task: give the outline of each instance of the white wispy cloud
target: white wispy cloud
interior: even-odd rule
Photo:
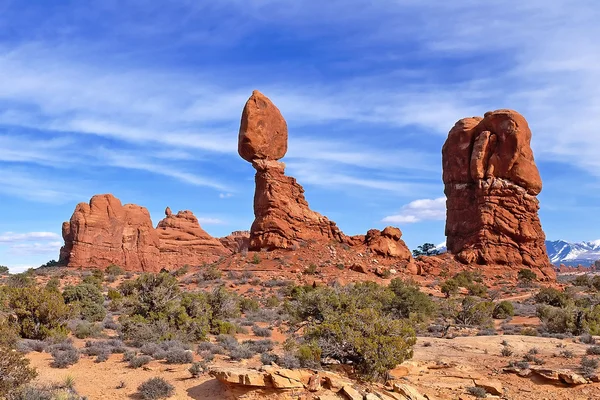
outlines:
[[[54,232],[30,232],[22,233],[10,232],[0,233],[0,243],[12,243],[17,242],[37,240],[41,239],[48,240],[52,240],[61,239],[60,235]]]
[[[382,222],[402,224],[415,223],[430,220],[444,220],[446,217],[446,198],[444,197],[433,199],[421,199],[413,201],[403,206],[398,214],[387,216],[381,220]]]
[[[60,248],[63,244],[63,242],[55,241],[53,242],[38,242],[28,243],[14,244],[9,246],[9,253],[13,255],[29,255],[33,254],[42,255],[47,255],[48,258],[56,259],[58,255]]]

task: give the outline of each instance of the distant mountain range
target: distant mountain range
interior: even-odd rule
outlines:
[[[546,242],[547,251],[551,262],[555,265],[563,264],[569,266],[576,266],[580,264],[585,266],[589,266],[597,260],[600,260],[600,240],[579,242],[569,242],[562,240],[557,240],[553,241],[547,240]],[[442,252],[446,252],[446,247],[445,242],[436,245],[436,250]]]
[[[593,264],[596,260],[600,260],[600,240],[579,242],[569,242],[562,240],[557,240],[555,241],[546,241],[546,246],[551,262],[555,265],[564,264],[568,266],[575,266],[579,264],[586,266]]]

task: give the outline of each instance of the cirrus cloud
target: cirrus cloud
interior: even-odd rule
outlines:
[[[398,214],[387,216],[382,220],[383,222],[394,223],[402,223],[406,224],[411,223],[415,223],[428,220],[444,220],[446,216],[446,197],[440,197],[435,199],[423,199],[415,200],[403,206]]]

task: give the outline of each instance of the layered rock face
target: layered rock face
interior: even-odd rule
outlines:
[[[524,266],[540,268],[544,274],[553,274],[545,246],[545,236],[538,216],[539,204],[536,197],[542,189],[542,183],[530,146],[531,132],[525,118],[513,110],[498,110],[486,113],[484,117],[465,118],[457,122],[450,132],[442,150],[443,178],[447,200],[447,212],[446,231],[448,251],[456,255],[459,260],[466,263],[496,264],[520,267]]]
[[[285,164],[277,161],[284,156],[287,150],[287,125],[281,113],[269,99],[258,91],[254,91],[243,110],[239,135],[238,151],[241,157],[250,162],[257,171],[255,177],[256,189],[254,199],[254,210],[255,218],[250,231],[249,250],[272,249],[291,249],[303,242],[311,240],[326,241],[334,240],[344,242],[346,237],[334,223],[318,213],[311,210],[304,196],[304,190],[295,179],[284,175]]]
[[[78,204],[69,222],[63,223],[62,233],[65,243],[60,252],[60,262],[70,267],[81,268],[88,268],[92,267],[105,268],[111,264],[116,264],[127,270],[134,271],[159,271],[159,237],[153,227],[148,210],[143,207],[131,204],[122,205],[118,199],[109,194],[93,196],[89,203],[82,203]]]
[[[221,256],[232,253],[224,247],[219,240],[211,236],[205,231],[201,227],[197,219],[191,211],[180,211],[176,214],[172,214],[168,207],[165,211],[166,217],[158,223],[156,230],[159,238],[160,260],[162,265],[168,269],[184,265],[199,265],[205,262],[212,262]]]
[[[229,235],[218,239],[223,246],[233,253],[238,253],[243,251],[247,251],[249,247],[249,243],[250,231],[234,231]]]
[[[65,243],[60,252],[60,262],[64,265],[75,268],[98,268],[103,269],[112,264],[117,265],[128,271],[136,271],[159,272],[162,268],[173,269],[186,265],[199,265],[205,262],[212,262],[220,257],[232,253],[217,239],[212,237],[201,228],[197,219],[191,211],[181,211],[173,215],[168,207],[165,212],[166,216],[154,230],[149,212],[146,208],[131,204],[122,205],[118,199],[109,194],[93,196],[89,203],[79,203],[69,222],[63,223],[63,238]]]

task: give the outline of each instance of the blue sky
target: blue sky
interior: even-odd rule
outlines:
[[[441,176],[441,147],[455,120],[501,108],[513,108],[525,115],[533,132],[533,149],[545,186],[540,198],[542,223],[548,238],[574,241],[600,239],[600,24],[600,4],[595,0],[516,1],[314,0],[123,1],[0,1],[0,263],[17,271],[58,257],[61,223],[69,218],[76,204],[98,193],[113,193],[124,202],[147,206],[157,224],[165,207],[193,210],[209,233],[218,236],[249,228],[252,221],[253,167],[237,155],[237,135],[242,107],[254,88],[268,95],[287,118],[290,137],[286,171],[303,185],[311,207],[333,219],[348,234],[365,233],[369,228],[399,225],[409,246],[444,241],[444,206]]]

